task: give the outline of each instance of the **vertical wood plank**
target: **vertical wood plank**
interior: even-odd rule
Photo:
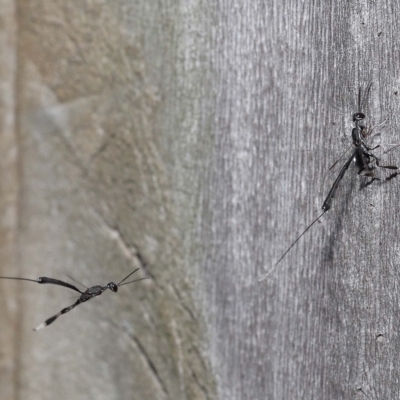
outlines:
[[[15,90],[17,61],[16,52],[17,27],[16,22],[15,2],[11,0],[0,0],[0,7],[0,137],[0,269],[1,276],[7,270],[18,275],[17,262],[17,237],[18,157],[15,114],[16,100]],[[18,324],[18,306],[17,285],[0,282],[1,333],[0,338],[0,398],[7,400],[15,399],[18,383],[18,346],[16,333]]]
[[[71,275],[88,286],[120,280],[137,266],[153,280],[124,287],[81,306],[38,334],[30,329],[73,301],[65,290],[26,283],[1,286],[2,318],[8,327],[1,334],[3,368],[9,381],[8,398],[51,399],[58,398],[101,399],[289,399],[398,398],[399,299],[398,294],[398,178],[359,189],[363,181],[351,167],[342,183],[330,212],[293,249],[266,282],[258,282],[296,237],[318,213],[335,175],[328,169],[349,144],[358,87],[374,82],[366,111],[369,126],[388,120],[373,143],[398,143],[400,75],[397,2],[239,1],[97,1],[19,0],[18,5],[18,68],[9,63],[5,81],[12,91],[4,100],[10,116],[16,108],[20,173],[17,178],[12,135],[2,135],[2,191],[8,191],[10,197],[1,196],[1,210],[11,209],[11,224],[2,226],[2,273],[14,274],[16,209],[18,203],[18,271],[27,277]],[[387,163],[400,164],[398,151],[375,150]],[[18,75],[17,93],[12,93],[13,72]],[[14,33],[12,24],[3,32]]]

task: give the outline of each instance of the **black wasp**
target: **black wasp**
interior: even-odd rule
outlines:
[[[398,166],[385,165],[381,165],[379,158],[371,152],[379,147],[379,145],[372,148],[367,145],[366,138],[371,135],[373,129],[367,129],[363,122],[367,116],[362,111],[362,109],[371,89],[372,83],[367,86],[363,100],[361,100],[362,96],[361,88],[359,88],[358,99],[358,111],[353,114],[353,118],[354,127],[352,131],[353,151],[341,169],[328,194],[322,206],[323,211],[298,237],[289,247],[276,263],[270,271],[258,281],[264,280],[276,267],[293,247],[308,230],[331,208],[333,199],[336,192],[342,179],[353,160],[359,169],[357,174],[371,178],[367,185],[381,178],[375,177],[375,166],[385,169],[393,170],[397,170]],[[390,179],[397,175],[397,171],[389,177]]]
[[[64,314],[70,311],[74,308],[80,304],[85,302],[95,297],[100,295],[109,288],[113,292],[117,292],[119,287],[125,285],[145,279],[149,279],[149,277],[142,278],[136,279],[128,282],[122,283],[127,279],[140,268],[137,268],[127,276],[123,280],[117,284],[113,282],[109,283],[105,286],[96,285],[88,288],[84,291],[82,291],[75,286],[66,282],[56,279],[45,277],[40,277],[35,280],[31,279],[14,277],[0,277],[0,279],[5,279],[20,280],[34,282],[41,284],[52,284],[66,287],[78,292],[81,294],[76,302],[70,306],[63,309],[58,313],[47,320],[32,330],[36,331],[42,329],[51,324],[59,317]]]

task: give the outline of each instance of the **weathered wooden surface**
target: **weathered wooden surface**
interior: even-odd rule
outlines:
[[[15,5],[13,1],[1,0],[0,5],[0,129],[0,270],[11,268],[18,264],[16,247],[17,233],[17,208],[18,192],[17,145],[15,119],[16,96],[15,91],[16,63],[16,36]],[[6,399],[15,399],[17,394],[17,366],[19,353],[17,349],[18,335],[18,325],[16,313],[18,313],[18,300],[14,289],[11,285],[7,287],[1,287],[0,294],[1,323],[0,334],[0,397]]]
[[[1,75],[1,275],[72,277],[88,285],[117,281],[139,266],[154,279],[125,287],[80,306],[40,333],[30,329],[74,301],[66,289],[19,282],[0,282],[0,399],[344,399],[350,398],[393,399],[399,397],[400,348],[398,205],[400,179],[360,189],[361,179],[352,167],[344,179],[331,211],[304,237],[266,282],[256,282],[316,215],[335,176],[326,171],[349,144],[358,86],[374,83],[367,109],[369,124],[389,119],[377,142],[399,143],[400,43],[397,6],[391,2],[351,2],[179,1],[173,2],[121,1],[1,0],[0,54],[2,58]],[[388,162],[400,164],[398,149],[383,156]]]
[[[16,349],[1,355],[14,373],[7,390],[1,385],[1,397],[25,399],[192,399],[213,398],[216,388],[207,351],[205,319],[193,296],[199,238],[197,225],[201,180],[206,171],[203,154],[211,144],[209,128],[203,131],[202,124],[210,125],[206,111],[203,123],[201,101],[203,91],[212,92],[206,76],[210,73],[209,61],[198,62],[208,37],[196,35],[204,28],[200,13],[189,5],[160,5],[147,2],[35,1],[18,1],[17,126],[16,135],[19,147],[18,265],[8,262],[2,265],[1,275],[44,276],[68,279],[67,274],[87,285],[119,281],[136,267],[142,267],[141,276],[152,275],[152,280],[122,287],[117,294],[109,292],[63,316],[47,329],[33,333],[33,327],[75,301],[74,293],[58,287],[45,287],[25,282],[2,282],[2,323],[12,320],[13,298],[18,304],[14,341],[2,333],[2,349]]]

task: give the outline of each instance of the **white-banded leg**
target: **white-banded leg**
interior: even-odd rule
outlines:
[[[78,299],[74,304],[68,307],[63,309],[58,313],[50,318],[49,318],[44,322],[32,330],[37,331],[44,328],[52,323],[60,316],[70,311],[74,308],[81,303],[82,303],[81,299]]]

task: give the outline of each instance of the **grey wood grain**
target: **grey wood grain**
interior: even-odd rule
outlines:
[[[0,322],[8,328],[0,330],[0,399],[217,399],[395,399],[399,397],[399,314],[398,307],[399,215],[397,208],[400,186],[398,178],[359,189],[363,181],[351,167],[338,192],[331,211],[301,240],[266,281],[258,282],[296,237],[317,215],[335,176],[327,170],[349,145],[358,87],[374,82],[366,110],[370,126],[388,119],[375,143],[398,143],[400,78],[398,5],[392,2],[228,1],[103,1],[19,0],[15,14],[18,27],[2,26],[2,33],[19,41],[1,49],[1,54],[16,54],[16,64],[10,63],[0,79],[11,85],[9,97],[2,94],[2,113],[17,123],[1,130],[1,152],[5,158],[14,151],[19,157],[1,163],[1,213],[15,216],[7,226],[2,218],[1,275],[64,277],[66,273],[88,286],[118,281],[138,266],[153,279],[122,287],[117,294],[107,293],[61,317],[50,327],[34,334],[30,329],[74,301],[67,290],[26,283],[0,283]],[[399,152],[376,151],[387,163],[400,164]]]
[[[0,5],[0,87],[0,177],[0,268],[11,268],[17,264],[17,210],[18,188],[18,150],[15,132],[15,117],[16,97],[15,93],[16,67],[16,31],[15,6],[13,1],[3,0]],[[15,295],[16,286],[12,284],[6,286],[0,285],[1,332],[0,337],[0,397],[5,400],[12,400],[16,397],[18,358],[18,352],[15,347],[18,339],[18,321],[15,314],[19,302]]]
[[[351,133],[351,116],[355,109],[358,85],[364,86],[372,79],[374,87],[368,109],[369,123],[378,123],[387,117],[389,121],[380,138],[385,143],[398,142],[398,22],[394,16],[393,3],[351,2],[250,2],[221,3],[218,24],[218,59],[220,83],[217,106],[216,141],[213,175],[209,185],[211,237],[209,243],[212,255],[208,257],[205,278],[209,282],[207,300],[211,313],[213,359],[219,374],[219,387],[223,398],[248,399],[289,399],[398,398],[398,291],[398,213],[395,205],[399,187],[398,179],[359,190],[360,180],[352,169],[341,186],[332,210],[296,247],[267,281],[257,286],[256,280],[268,270],[297,236],[317,215],[334,176],[325,177],[329,167],[347,146],[339,138]],[[399,162],[398,153],[388,153],[389,162]]]
[[[196,262],[197,212],[199,175],[204,174],[202,153],[207,151],[208,133],[201,137],[201,92],[212,92],[203,80],[209,72],[209,60],[200,61],[208,35],[199,36],[209,7],[179,4],[111,2],[20,1],[18,5],[18,139],[20,159],[18,252],[21,266],[2,265],[2,275],[30,277],[46,276],[62,279],[67,274],[89,286],[120,280],[135,268],[142,267],[141,276],[150,275],[152,280],[122,287],[116,295],[109,293],[76,308],[42,331],[33,333],[31,328],[75,301],[72,294],[60,287],[44,287],[27,282],[18,282],[13,297],[19,299],[15,343],[2,336],[2,346],[15,346],[15,398],[34,399],[144,399],[212,399],[216,390],[215,381],[206,352],[206,328],[200,307],[195,305],[193,291],[195,271],[189,267]]]

